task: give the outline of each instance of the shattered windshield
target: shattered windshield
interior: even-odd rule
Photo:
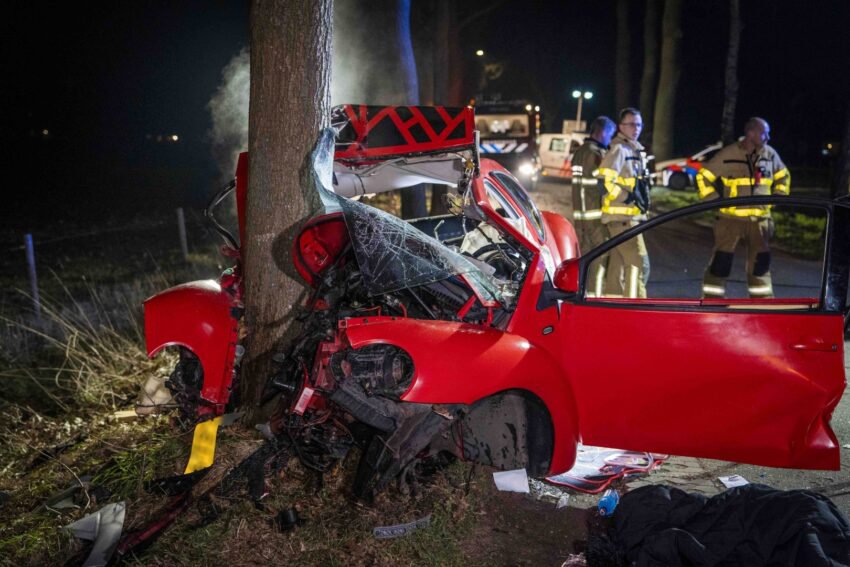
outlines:
[[[369,293],[375,295],[430,283],[463,274],[485,301],[498,301],[504,304],[497,279],[484,272],[468,259],[404,221],[385,212],[357,201],[339,197],[339,201],[342,208],[357,260]]]

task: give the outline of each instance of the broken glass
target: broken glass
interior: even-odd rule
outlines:
[[[485,301],[501,301],[497,280],[485,273],[468,259],[404,221],[385,212],[359,202],[338,197],[356,256],[365,284],[370,294],[375,295],[426,284],[463,274],[470,280]]]

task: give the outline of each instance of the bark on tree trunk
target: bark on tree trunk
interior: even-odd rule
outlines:
[[[639,108],[643,114],[644,128],[642,136],[642,143],[647,146],[652,145],[655,96],[658,78],[658,51],[659,45],[658,30],[659,8],[661,0],[647,0],[644,24],[644,49],[643,68],[640,91],[640,104]]]
[[[454,11],[453,1],[449,0],[436,0],[436,7],[435,43],[434,50],[435,55],[434,66],[434,104],[439,105],[451,105],[450,87],[450,68],[451,64],[450,45],[450,30],[452,26]],[[430,207],[430,215],[444,214],[448,212],[442,197],[448,193],[445,185],[432,185],[432,191]]]
[[[628,12],[629,4],[628,0],[617,0],[617,35],[615,69],[615,98],[618,111],[630,105],[631,96],[630,89],[631,81],[629,59],[631,38],[629,16]]]
[[[850,104],[848,104],[846,109],[845,126],[845,131],[841,147],[841,152],[837,162],[831,189],[831,196],[833,198],[850,194]]]
[[[730,0],[730,17],[729,40],[727,55],[725,77],[724,106],[721,121],[721,139],[724,144],[732,143],[735,139],[734,130],[735,114],[738,90],[737,67],[741,31],[740,8],[740,0]]]
[[[395,25],[396,32],[395,45],[395,51],[398,55],[403,100],[397,104],[419,105],[419,92],[416,65],[411,41],[410,24],[411,0],[396,0]],[[401,213],[403,218],[417,218],[427,216],[428,212],[424,185],[418,187],[406,189],[401,192]]]
[[[247,206],[246,241],[243,245],[245,280],[245,321],[248,333],[245,342],[247,357],[242,366],[240,391],[242,404],[248,412],[247,419],[255,422],[264,418],[257,405],[272,368],[271,356],[294,332],[294,311],[304,298],[304,288],[293,269],[290,254],[293,239],[302,223],[319,205],[309,156],[321,130],[329,125],[332,27],[332,0],[253,0],[251,7],[251,75],[249,121],[250,176]]]
[[[680,26],[681,16],[681,0],[665,0],[662,28],[663,38],[661,56],[661,69],[655,107],[654,128],[654,153],[657,161],[672,158],[675,104],[677,87],[681,72],[680,57],[680,48],[682,33]]]

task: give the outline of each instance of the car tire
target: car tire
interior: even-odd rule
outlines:
[[[677,190],[685,190],[690,184],[690,178],[686,173],[677,171],[671,174],[667,184],[670,189]]]
[[[203,386],[203,368],[198,358],[190,350],[181,347],[179,360],[174,369],[165,383],[166,387],[171,391],[174,400],[177,404],[181,420],[186,428],[191,428],[197,419],[197,412],[201,399],[201,390]]]

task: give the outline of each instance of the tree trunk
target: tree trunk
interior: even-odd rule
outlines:
[[[841,150],[836,163],[836,168],[832,177],[831,196],[833,198],[850,194],[850,104],[848,104],[845,110],[846,114],[845,119],[845,132],[841,146]]]
[[[271,372],[271,355],[295,333],[293,312],[303,299],[304,289],[291,266],[290,249],[299,228],[319,204],[309,156],[322,129],[329,125],[330,105],[332,19],[332,0],[253,0],[251,7],[251,74],[249,120],[250,173],[247,206],[246,241],[243,245],[245,288],[246,359],[241,374],[241,402],[249,412],[247,419],[255,422],[264,418],[257,407],[264,386]]]
[[[681,0],[665,0],[662,28],[663,38],[661,56],[661,69],[655,107],[654,126],[653,130],[654,152],[657,161],[668,159],[672,156],[676,92],[681,71],[680,56],[680,48],[682,33],[680,26],[681,16]]]
[[[617,0],[617,35],[615,69],[615,96],[617,111],[630,105],[631,96],[630,89],[631,82],[630,69],[630,54],[631,34],[629,16],[629,0]]]
[[[653,124],[655,97],[658,78],[658,49],[659,45],[658,28],[659,9],[661,0],[647,0],[644,24],[644,49],[643,68],[640,91],[640,109],[643,115],[644,126],[642,141],[644,145],[651,146],[652,142]]]
[[[434,44],[434,104],[439,105],[450,105],[459,103],[451,101],[450,86],[450,77],[451,55],[450,44],[451,40],[450,31],[453,25],[454,13],[453,0],[436,0],[436,19]],[[445,185],[432,185],[432,191],[430,207],[430,215],[444,214],[448,212],[443,197],[448,193]]]
[[[414,105],[419,105],[419,91],[416,66],[412,45],[410,27],[411,0],[396,0],[395,26],[396,34],[394,50],[398,54],[401,79],[400,85],[404,98],[399,104]],[[426,197],[424,185],[402,190],[401,195],[401,210],[402,218],[416,218],[428,216]]]
[[[732,143],[735,139],[734,130],[735,114],[738,90],[737,67],[741,31],[740,8],[740,0],[730,0],[730,16],[729,39],[726,64],[725,79],[724,104],[721,122],[721,139],[724,144]]]

